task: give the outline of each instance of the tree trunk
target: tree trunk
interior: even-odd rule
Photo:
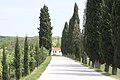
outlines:
[[[97,68],[100,69],[101,67],[101,65],[98,59],[97,64]]]
[[[89,62],[88,64],[90,67],[90,62],[91,62],[89,58]]]
[[[100,69],[101,65],[99,61],[100,60],[95,60],[95,68],[96,68]]]
[[[109,66],[106,62],[104,71],[108,73],[109,71]]]
[[[85,64],[87,64],[87,55],[85,55]]]
[[[82,55],[82,62],[84,65],[84,59]]]
[[[113,75],[117,75],[117,67],[113,66],[112,69],[112,73]]]
[[[92,61],[92,67],[94,68],[95,61]]]

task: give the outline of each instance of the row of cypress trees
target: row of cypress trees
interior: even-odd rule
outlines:
[[[120,0],[87,0],[87,2],[85,14],[85,18],[84,33],[84,41],[85,47],[84,45],[85,51],[89,57],[92,62],[92,66],[94,67],[100,68],[100,64],[104,64],[105,62],[105,71],[108,72],[109,72],[109,66],[112,66],[112,74],[115,75],[117,74],[117,68],[120,68],[120,35],[120,25],[119,21],[120,17],[120,11],[119,13],[120,7]]]
[[[117,68],[120,68],[120,49],[119,51],[120,45],[120,31],[119,26],[120,26],[119,22],[120,12],[119,14],[120,5],[120,1],[118,0],[115,1],[111,0],[87,0],[87,3],[85,11],[84,20],[84,28],[82,33],[80,33],[79,24],[78,8],[76,3],[75,3],[73,16],[72,17],[69,22],[69,26],[67,22],[65,22],[64,28],[62,34],[61,44],[61,48],[63,55],[67,56],[80,61],[82,57],[82,62],[86,64],[87,56],[90,58],[90,61],[88,62],[92,61],[92,67],[100,68],[101,64],[105,64],[105,72],[109,72],[109,66],[113,67],[112,68],[112,74],[115,75],[117,74]]]
[[[74,8],[74,12],[72,17],[69,22],[69,26],[67,22],[65,22],[65,25],[62,33],[61,46],[61,50],[64,56],[67,56],[80,61],[81,59],[81,53],[80,55],[81,51],[80,43],[81,45],[80,38],[81,40],[80,26],[80,21],[78,13],[78,7],[76,3],[75,2]]]
[[[44,53],[42,53],[43,50],[45,51],[44,47],[42,51],[42,49],[38,48],[40,47],[36,45],[35,48],[33,45],[29,45],[28,42],[27,36],[26,35],[24,45],[24,49],[22,49],[24,50],[20,49],[19,39],[20,38],[16,37],[15,49],[14,58],[13,57],[14,61],[13,63],[14,71],[14,77],[10,77],[11,75],[10,69],[11,71],[9,64],[8,66],[7,57],[7,53],[5,52],[6,50],[5,51],[5,46],[3,46],[3,50],[2,63],[2,69],[3,67],[2,72],[2,80],[11,80],[9,79],[14,78],[16,80],[20,80],[21,76],[26,76],[30,74],[28,73],[30,73],[36,68],[34,67],[38,67],[46,58],[47,57],[47,53],[42,54]]]

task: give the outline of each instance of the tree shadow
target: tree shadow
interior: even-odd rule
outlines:
[[[82,73],[50,73],[48,74],[60,75],[66,75],[69,76],[67,75],[72,76],[74,75],[75,76],[103,76],[101,74],[91,73],[86,73],[88,74]]]
[[[106,76],[111,76],[111,74],[109,73],[101,73]]]
[[[101,70],[94,70],[97,72],[104,72]]]
[[[77,70],[76,68],[76,70],[72,69],[66,70],[59,70],[59,69],[56,71],[61,71],[62,72],[63,71],[72,72],[70,71],[75,72],[96,72],[93,70],[86,70],[88,69],[81,70],[83,69],[79,70],[81,69]]]

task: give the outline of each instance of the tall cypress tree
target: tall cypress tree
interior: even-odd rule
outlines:
[[[30,73],[34,70],[35,66],[35,57],[34,59],[35,53],[33,45],[31,46],[30,47],[30,60],[29,64],[30,68]]]
[[[117,67],[120,68],[120,20],[119,22],[120,18],[120,0],[115,0],[113,5],[112,12],[112,24],[113,36],[113,40],[114,50],[115,48],[114,52],[114,56],[112,57],[114,57],[112,67],[112,74],[115,75],[117,74]]]
[[[85,45],[84,43],[85,49],[85,51],[88,55],[90,59],[90,61],[94,61],[95,57],[93,56],[92,58],[93,53],[92,55],[92,45],[90,43],[92,42],[91,38],[92,40],[91,32],[92,34],[92,27],[91,29],[90,25],[92,21],[91,19],[93,15],[92,13],[93,7],[93,1],[89,0],[87,0],[86,11],[86,20],[84,28],[84,41]]]
[[[24,48],[24,76],[26,76],[29,74],[28,70],[29,72],[28,68],[29,64],[28,63],[28,45],[27,36],[25,37]]]
[[[51,21],[50,16],[48,10],[48,8],[45,4],[42,9],[41,7],[41,11],[39,19],[40,19],[40,28],[38,28],[39,32],[39,45],[40,49],[41,47],[45,47],[47,50],[51,50],[52,46],[52,32]]]
[[[18,35],[16,38],[15,48],[14,61],[15,73],[15,79],[18,80],[20,79],[20,51],[19,44]]]
[[[80,25],[79,27],[80,21],[78,13],[78,7],[76,3],[75,2],[74,8],[74,12],[72,17],[69,22],[69,32],[68,30],[69,43],[68,41],[69,46],[68,49],[69,47],[68,51],[69,50],[68,52],[73,56],[71,57],[78,59],[76,60],[80,60]]]
[[[68,52],[67,53],[68,47],[68,23],[66,21],[64,27],[62,34],[61,45],[61,50],[64,56],[66,56]]]
[[[103,0],[94,0],[96,1],[92,0],[87,0],[87,6],[86,10],[87,8],[86,17],[85,32],[85,39],[86,41],[85,40],[86,44],[87,49],[86,47],[87,50],[86,50],[89,56],[92,61],[93,64],[92,65],[94,68],[94,63],[96,63],[96,67],[98,67],[99,69],[100,65],[99,63],[103,63],[104,62],[103,59],[103,54],[99,51],[101,50],[100,47],[100,42],[101,38],[100,31],[101,29],[100,24],[101,26],[100,21],[100,5],[102,1]]]
[[[111,20],[111,16],[112,10],[113,0],[103,0],[102,3],[101,7],[102,5],[101,10],[101,30],[102,28],[101,33],[101,40],[103,41],[100,42],[102,51],[103,54],[104,52],[104,59],[106,64],[105,65],[105,72],[109,72],[109,65],[111,65],[113,61],[114,49],[112,41],[112,33]]]
[[[8,65],[6,59],[5,47],[3,45],[3,52],[2,63],[3,68],[2,66],[3,69],[2,70],[2,80],[9,80],[8,75]]]

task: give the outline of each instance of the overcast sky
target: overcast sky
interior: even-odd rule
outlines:
[[[39,26],[40,21],[39,23],[40,10],[44,5],[44,4],[48,6],[51,20],[51,23],[53,27],[52,33],[53,31],[53,36],[61,36],[65,21],[69,22],[69,20],[72,16],[74,8],[74,6],[75,2],[76,2],[79,8],[80,23],[80,27],[82,28],[83,14],[83,13],[85,6],[86,0],[0,0],[0,35],[7,36],[17,36],[15,35],[21,36],[25,36],[27,34],[29,36],[37,36],[38,34],[37,26],[38,28]]]

